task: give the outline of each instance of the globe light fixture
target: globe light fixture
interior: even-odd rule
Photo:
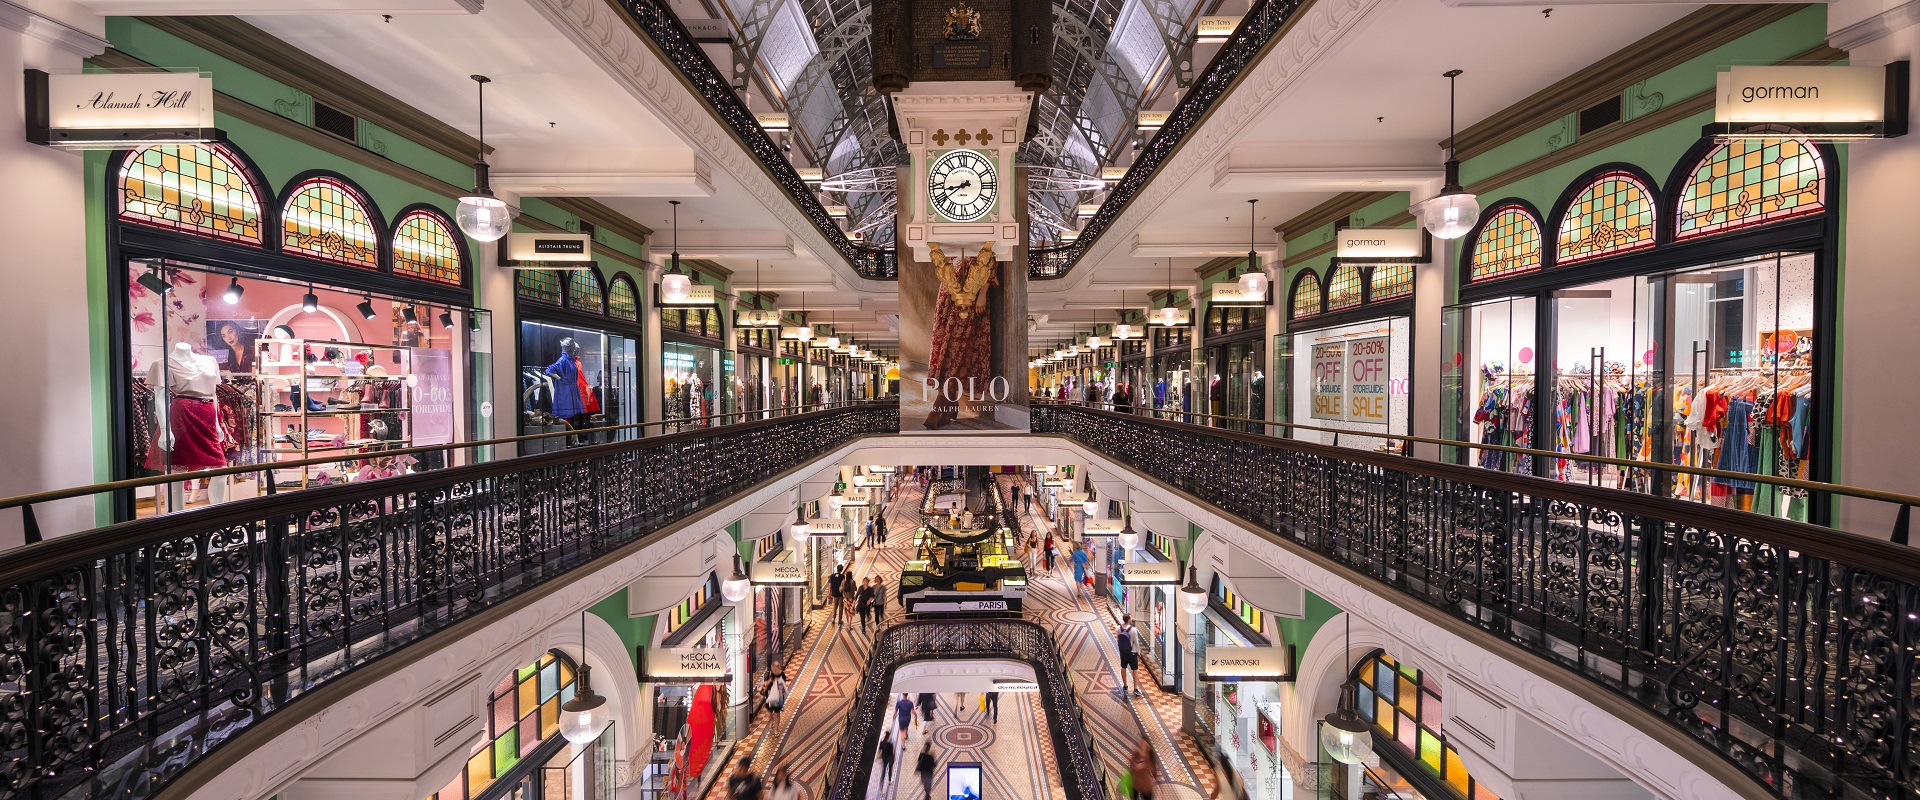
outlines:
[[[1162,325],[1169,326],[1177,325],[1179,320],[1179,313],[1178,309],[1171,305],[1167,305],[1159,310],[1159,320]]]
[[[1439,195],[1418,204],[1415,213],[1429,232],[1437,238],[1448,240],[1460,238],[1470,231],[1479,218],[1480,206],[1476,196],[1464,190],[1460,182],[1455,125],[1455,104],[1454,93],[1455,79],[1463,72],[1456,68],[1443,74],[1449,81],[1449,156],[1444,165],[1445,173],[1444,184]]]
[[[582,624],[581,661],[576,672],[576,690],[574,696],[562,704],[559,725],[561,737],[575,745],[585,745],[597,739],[602,724],[595,712],[607,703],[605,698],[594,693],[590,684],[590,668],[586,659],[586,615],[583,611],[581,618]]]
[[[1247,272],[1240,277],[1238,285],[1244,294],[1264,296],[1267,286],[1267,277],[1259,262],[1256,246],[1256,224],[1257,214],[1255,210],[1258,200],[1249,198],[1249,249],[1247,253]]]
[[[751,583],[748,577],[744,572],[742,561],[739,555],[735,554],[733,558],[733,572],[729,577],[721,582],[720,588],[722,596],[729,602],[737,603],[746,598],[751,590]]]
[[[1130,551],[1140,548],[1141,543],[1141,535],[1131,527],[1131,517],[1127,516],[1123,528],[1118,535],[1118,541],[1123,550]]]
[[[791,547],[797,550],[806,544],[809,533],[809,526],[803,516],[803,508],[796,507],[796,520],[788,529],[788,540]]]
[[[692,295],[692,282],[689,276],[681,272],[677,244],[677,217],[680,200],[669,201],[673,211],[673,249],[670,256],[670,267],[668,273],[662,276],[660,285],[662,298],[667,304],[685,303]]]
[[[1197,567],[1188,566],[1188,581],[1179,591],[1178,603],[1181,610],[1190,615],[1197,615],[1205,611],[1208,605],[1208,592],[1197,583]]]
[[[1336,711],[1324,718],[1320,733],[1321,744],[1333,760],[1346,764],[1358,764],[1373,756],[1372,732],[1370,723],[1358,714],[1354,707],[1355,685],[1350,677],[1342,686],[1339,705]],[[1351,615],[1345,618],[1346,630],[1346,651],[1351,652]]]
[[[505,235],[510,227],[512,214],[506,203],[496,197],[490,187],[484,132],[484,86],[491,81],[486,75],[470,75],[479,87],[479,152],[475,165],[475,188],[471,193],[460,198],[455,216],[458,227],[469,236],[479,241],[488,242],[497,241]]]

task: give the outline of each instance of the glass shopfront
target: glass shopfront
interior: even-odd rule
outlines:
[[[1676,201],[1663,209],[1649,177],[1625,166],[1597,169],[1570,188],[1557,207],[1555,247],[1546,249],[1533,208],[1519,201],[1495,202],[1468,243],[1466,303],[1447,309],[1443,323],[1446,372],[1443,415],[1454,424],[1453,437],[1471,443],[1510,444],[1564,453],[1804,479],[1826,475],[1825,421],[1830,401],[1832,320],[1821,305],[1833,290],[1821,267],[1829,262],[1823,217],[1826,168],[1821,149],[1793,137],[1704,142],[1686,160]],[[1468,463],[1613,488],[1649,492],[1801,520],[1817,515],[1806,496],[1751,481],[1658,474],[1653,470],[1461,448]],[[1765,203],[1735,203],[1727,181],[1768,193]],[[1744,231],[1762,225],[1769,234],[1762,242]],[[1769,215],[1774,203],[1794,214]],[[1597,215],[1609,215],[1603,237]],[[1654,235],[1670,227],[1672,240]],[[1805,246],[1773,250],[1781,242]]]
[[[606,282],[596,267],[569,270],[523,269],[516,271],[516,308],[519,319],[519,426],[522,434],[580,431],[637,423],[641,418],[639,387],[640,321],[636,284],[623,273]],[[618,432],[549,438],[524,444],[521,452],[543,452],[576,444],[638,437],[638,428]]]
[[[1193,411],[1195,383],[1192,371],[1192,328],[1184,326],[1165,327],[1157,325],[1150,326],[1150,335],[1153,340],[1152,368],[1155,378],[1152,388],[1152,406],[1164,418],[1174,418],[1173,412]]]
[[[735,339],[737,352],[734,374],[735,394],[739,402],[736,410],[746,412],[759,412],[778,406],[773,363],[775,338],[778,334],[777,328],[736,328]]]
[[[707,425],[712,421],[700,419],[720,413],[715,406],[721,385],[721,352],[717,348],[668,340],[662,345],[663,385],[665,394],[664,419],[671,423],[679,420],[682,424]]]
[[[1207,311],[1204,339],[1208,345],[1207,396],[1208,413],[1220,416],[1262,420],[1266,419],[1266,346],[1264,340],[1266,307],[1216,306]],[[1257,426],[1223,420],[1211,420],[1213,426],[1249,429]]]
[[[338,457],[340,461],[136,490],[116,497],[116,515],[125,519],[239,499],[274,491],[373,479],[447,465],[447,456],[381,456],[381,451],[490,437],[490,421],[474,411],[490,398],[488,314],[471,308],[466,243],[445,213],[426,204],[403,208],[388,221],[363,190],[343,176],[316,171],[294,176],[276,196],[238,148],[219,142],[206,145],[154,145],[114,153],[108,167],[116,182],[109,210],[113,358],[119,363],[111,402],[116,419],[113,471],[118,478]]]

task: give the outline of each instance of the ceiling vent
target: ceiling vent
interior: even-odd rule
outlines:
[[[1618,122],[1622,120],[1622,96],[1614,95],[1579,112],[1579,135],[1583,136]]]
[[[357,142],[357,118],[353,115],[328,106],[316,100],[313,104],[313,127],[350,142]]]

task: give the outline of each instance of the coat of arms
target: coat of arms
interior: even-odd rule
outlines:
[[[966,0],[958,0],[957,5],[949,8],[945,18],[945,39],[951,41],[969,41],[978,39],[980,34],[980,13],[969,6]]]

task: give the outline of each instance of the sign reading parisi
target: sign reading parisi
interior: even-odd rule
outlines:
[[[1204,681],[1227,682],[1246,680],[1278,681],[1288,675],[1287,660],[1284,651],[1278,647],[1207,647],[1204,654],[1205,664],[1200,674]]]
[[[647,651],[645,664],[647,677],[656,680],[672,680],[716,682],[730,679],[725,650],[720,648],[654,648]]]

